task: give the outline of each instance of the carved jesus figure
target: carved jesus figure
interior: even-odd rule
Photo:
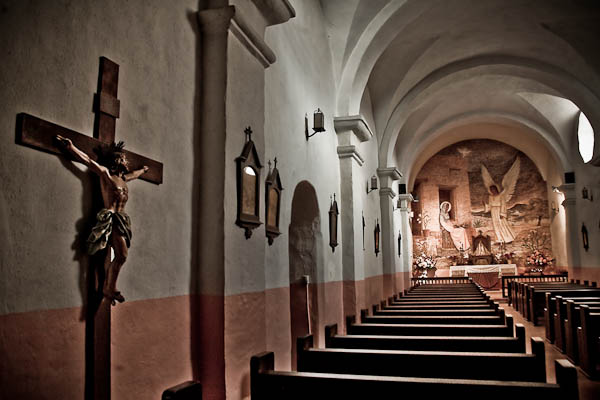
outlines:
[[[110,246],[114,252],[114,258],[110,263],[106,272],[103,290],[103,294],[114,305],[116,301],[123,302],[125,299],[116,287],[117,278],[120,271],[127,258],[132,233],[130,217],[123,211],[128,200],[128,188],[126,182],[136,179],[148,171],[148,167],[130,172],[128,168],[128,162],[123,150],[124,142],[113,143],[108,150],[103,152],[99,158],[99,162],[94,161],[84,152],[75,146],[70,139],[57,135],[56,140],[78,161],[82,163],[99,176],[104,207],[97,215],[97,222],[87,240],[88,253],[93,254]]]
[[[491,213],[492,224],[498,242],[510,243],[515,240],[515,235],[507,219],[507,205],[514,193],[520,170],[520,159],[517,157],[509,170],[502,179],[502,189],[495,183],[486,167],[482,163],[481,168],[482,177],[485,185],[489,193],[488,202],[484,204],[484,211]]]

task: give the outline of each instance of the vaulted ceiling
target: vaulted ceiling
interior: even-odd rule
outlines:
[[[475,124],[493,124],[511,128],[514,134],[499,134],[495,138],[513,145],[528,154],[538,165],[543,175],[561,175],[572,168],[572,154],[577,143],[574,137],[580,109],[587,116],[596,132],[600,132],[600,54],[597,50],[600,37],[600,3],[592,0],[320,0],[327,22],[337,87],[337,116],[368,114],[379,144],[379,166],[397,166],[409,181],[428,157],[448,144],[473,136],[490,137],[485,131],[479,133],[458,127]],[[600,166],[600,138],[596,139],[593,163]]]

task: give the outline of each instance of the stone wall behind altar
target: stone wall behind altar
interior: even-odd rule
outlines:
[[[473,237],[478,235],[479,231],[485,236],[490,236],[493,255],[509,254],[510,262],[517,264],[520,273],[527,270],[526,260],[532,251],[525,245],[534,240],[541,251],[551,258],[552,245],[550,227],[552,217],[548,201],[547,185],[533,161],[525,154],[509,145],[494,140],[479,139],[458,142],[440,151],[425,163],[416,178],[413,191],[420,200],[412,205],[414,216],[412,223],[415,256],[424,252],[437,261],[437,276],[447,276],[449,267],[464,259],[448,231],[440,224],[440,204],[445,201],[450,202],[449,223],[456,229],[464,229],[469,241],[469,254],[473,253]],[[507,222],[514,234],[514,241],[505,243],[494,228],[490,207],[490,194],[484,181],[481,165],[485,166],[494,182],[503,190],[503,179],[518,158],[520,163],[513,196],[506,202]],[[502,262],[507,261],[505,256]]]

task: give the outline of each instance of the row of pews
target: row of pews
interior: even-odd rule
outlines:
[[[297,339],[297,371],[279,371],[274,369],[274,352],[265,352],[251,357],[251,396],[253,400],[264,399],[361,398],[386,397],[418,394],[419,398],[432,398],[436,396],[462,397],[466,399],[500,399],[542,396],[546,399],[578,399],[577,374],[575,367],[567,360],[556,360],[556,384],[546,383],[544,340],[540,338],[531,338],[531,354],[526,354],[525,329],[522,324],[514,324],[513,318],[488,297],[478,285],[468,283],[445,285],[422,285],[361,313],[359,323],[355,316],[347,317],[345,334],[340,334],[336,324],[325,327],[325,348],[315,348],[312,334]]]
[[[590,378],[598,378],[600,374],[598,370],[600,359],[600,289],[587,283],[582,285],[577,282],[535,282],[531,283],[517,282],[511,288],[509,301],[513,302],[515,308],[526,318],[536,325],[543,320],[545,325],[546,339],[560,351],[573,363],[580,366],[583,372]]]

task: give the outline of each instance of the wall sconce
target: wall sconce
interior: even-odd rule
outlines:
[[[553,214],[558,214],[559,211],[557,207],[555,202],[553,200],[551,203],[551,210]]]
[[[587,187],[583,187],[582,192],[582,198],[585,199],[592,201],[593,201],[593,193],[592,191],[587,189]]]
[[[324,115],[322,111],[318,108],[313,115],[313,133],[309,135],[308,128],[308,118],[306,113],[305,116],[305,135],[307,140],[314,135],[319,132],[325,132],[324,121]]]
[[[371,189],[369,189],[369,183],[367,180],[367,194],[373,191],[378,189],[377,175],[373,175],[371,178]]]

